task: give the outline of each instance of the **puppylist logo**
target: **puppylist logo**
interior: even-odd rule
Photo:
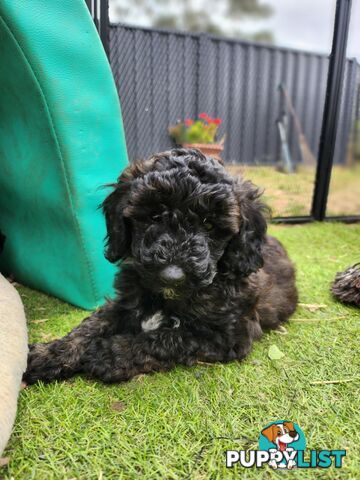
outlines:
[[[328,468],[333,465],[336,468],[341,468],[343,459],[346,454],[346,450],[311,450],[306,452],[306,442],[304,433],[296,423],[285,420],[279,420],[268,424],[262,430],[259,439],[259,450],[226,450],[226,468],[232,468],[237,464],[245,468],[260,468],[267,464],[274,469],[317,468]]]

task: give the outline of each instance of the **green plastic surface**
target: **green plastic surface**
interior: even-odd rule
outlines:
[[[14,274],[17,280],[27,285],[51,294],[83,308],[91,309],[103,303],[105,296],[112,296],[115,267],[104,258],[105,221],[98,207],[108,190],[100,187],[115,180],[128,161],[119,102],[110,67],[91,17],[83,0],[0,0],[0,225],[7,239],[0,263],[1,272]]]

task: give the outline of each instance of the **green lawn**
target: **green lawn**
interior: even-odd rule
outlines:
[[[281,478],[280,474],[267,468],[261,470],[236,468],[232,471],[226,470],[224,463],[224,450],[256,448],[260,431],[269,421],[287,418],[298,423],[304,431],[309,449],[347,449],[343,469],[292,471],[286,476],[296,479],[357,479],[360,471],[359,384],[359,311],[333,301],[329,293],[329,284],[336,272],[359,260],[360,226],[346,226],[339,224],[314,224],[307,226],[271,226],[270,231],[283,241],[297,266],[301,305],[283,335],[272,331],[256,343],[250,356],[243,362],[216,366],[200,365],[194,368],[176,368],[173,372],[141,376],[128,383],[110,386],[79,378],[62,383],[34,386],[21,391],[18,416],[13,436],[4,455],[10,458],[9,464],[0,470],[0,478],[21,480],[78,479],[224,479],[228,478],[259,479]],[[84,317],[84,312],[45,295],[20,286],[20,291],[27,310],[31,340],[46,340],[64,334]],[[281,360],[269,360],[268,349],[275,344],[286,356]],[[312,381],[351,380],[347,382],[313,385]]]
[[[229,165],[225,168],[233,174],[239,173],[257,185],[264,189],[264,199],[271,208],[273,216],[295,216],[310,215],[315,177],[315,167],[300,166],[295,174],[288,174],[280,172],[273,167],[265,166],[247,166]],[[327,215],[360,215],[360,164],[356,164],[350,167],[335,165],[332,171],[327,210]]]

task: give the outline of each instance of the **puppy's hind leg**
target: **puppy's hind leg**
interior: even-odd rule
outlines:
[[[63,338],[47,343],[37,343],[29,346],[28,364],[23,379],[27,384],[32,384],[39,380],[49,382],[58,379],[64,379],[70,377],[78,372],[81,357],[88,346],[94,338],[114,334],[118,328],[114,311],[115,305],[110,302],[101,309],[95,312]]]

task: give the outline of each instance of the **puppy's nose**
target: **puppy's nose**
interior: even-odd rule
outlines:
[[[297,432],[295,431],[289,431],[289,433],[290,437],[295,438],[297,436]]]
[[[179,267],[175,265],[169,265],[160,272],[160,277],[163,282],[170,285],[173,285],[181,283],[185,280],[185,274],[183,270]]]

